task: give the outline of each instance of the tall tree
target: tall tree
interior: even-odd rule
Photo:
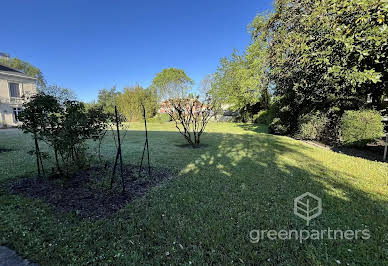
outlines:
[[[162,72],[156,74],[152,82],[151,88],[156,92],[160,100],[170,99],[177,98],[181,98],[186,97],[191,88],[194,83],[192,79],[187,76],[184,70],[175,68],[167,68],[162,70]]]
[[[230,105],[230,108],[235,110],[254,105],[260,101],[265,109],[269,103],[268,92],[267,63],[266,50],[267,43],[261,39],[254,39],[244,53],[240,54],[236,51],[233,52],[230,58],[222,58],[220,61],[220,65],[213,77],[211,89],[209,92],[215,101],[222,104],[226,104]]]
[[[143,89],[141,86],[137,85],[133,87],[125,88],[124,87],[124,91],[117,97],[117,104],[120,112],[125,116],[128,121],[135,121],[143,119],[143,110],[142,106],[143,104],[146,111],[146,118],[152,117],[156,114],[158,107],[157,97],[155,93],[150,89]]]
[[[114,115],[115,111],[114,110],[114,106],[115,108],[117,98],[120,93],[116,91],[116,86],[115,86],[110,89],[104,89],[106,88],[99,90],[99,91],[97,103],[98,106],[102,106],[104,112],[109,114]]]
[[[275,5],[275,11],[269,19],[265,19],[261,16],[256,17],[252,25],[252,34],[255,39],[268,41],[268,62],[269,76],[274,85],[275,93],[278,97],[276,116],[272,129],[280,133],[292,133],[296,131],[298,118],[302,115],[317,110],[321,110],[328,114],[334,123],[346,109],[358,109],[367,105],[367,95],[372,95],[374,107],[379,107],[381,100],[381,96],[388,91],[386,83],[387,77],[387,40],[388,32],[386,20],[387,16],[387,5],[385,0],[319,0],[276,0]]]

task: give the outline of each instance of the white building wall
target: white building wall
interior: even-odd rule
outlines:
[[[19,90],[20,96],[30,96],[36,93],[35,79],[25,76],[21,74],[10,72],[0,72],[0,127],[8,127],[17,126],[17,122],[15,119],[13,108],[21,108],[24,101],[24,98],[11,98],[10,95],[9,83],[13,82],[19,84]]]

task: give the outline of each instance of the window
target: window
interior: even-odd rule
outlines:
[[[17,83],[9,83],[10,95],[10,97],[20,97],[20,95],[19,84]]]
[[[18,122],[19,122],[18,118],[19,112],[23,111],[22,110],[21,108],[13,108],[13,112],[15,121]]]

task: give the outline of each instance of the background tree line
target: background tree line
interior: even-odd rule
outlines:
[[[114,87],[110,89],[103,89],[99,91],[97,102],[91,105],[95,104],[102,107],[106,113],[114,113],[114,106],[117,105],[118,109],[125,117],[129,121],[138,121],[143,119],[143,114],[142,105],[144,105],[146,112],[146,118],[151,118],[156,116],[160,107],[160,103],[168,99],[179,98],[183,98],[188,96],[194,82],[189,78],[183,70],[175,68],[167,68],[156,74],[149,88],[144,88],[138,85],[123,88],[123,90],[119,91]]]

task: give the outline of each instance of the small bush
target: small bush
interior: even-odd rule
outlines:
[[[284,96],[275,96],[272,100],[271,102],[270,111],[273,116],[274,117],[272,121],[269,125],[269,129],[270,133],[276,134],[283,135],[290,133],[292,129],[292,125],[291,121],[293,120],[294,115],[291,113],[289,105],[287,102],[284,102],[285,98]]]
[[[158,113],[158,114],[151,118],[146,121],[148,121],[152,123],[153,122],[158,123],[163,122],[167,122],[171,121],[171,119],[169,115],[165,113]]]
[[[322,140],[325,138],[325,134],[327,126],[329,121],[327,117],[319,112],[308,114],[302,116],[299,120],[299,127],[297,135],[297,137],[302,139],[309,140]]]
[[[376,138],[380,138],[384,134],[383,129],[382,117],[379,112],[372,110],[362,110],[358,111],[346,111],[342,117],[341,121],[340,138],[342,144],[352,146],[357,146],[362,147],[369,143],[373,142]]]
[[[279,118],[277,117],[273,119],[273,120],[269,126],[269,132],[275,134],[284,135],[289,131],[289,127],[283,123],[282,124],[282,120]]]
[[[271,111],[269,110],[263,110],[253,116],[253,118],[254,123],[260,124],[264,124],[267,125],[271,124],[271,123],[273,119],[273,115]]]

